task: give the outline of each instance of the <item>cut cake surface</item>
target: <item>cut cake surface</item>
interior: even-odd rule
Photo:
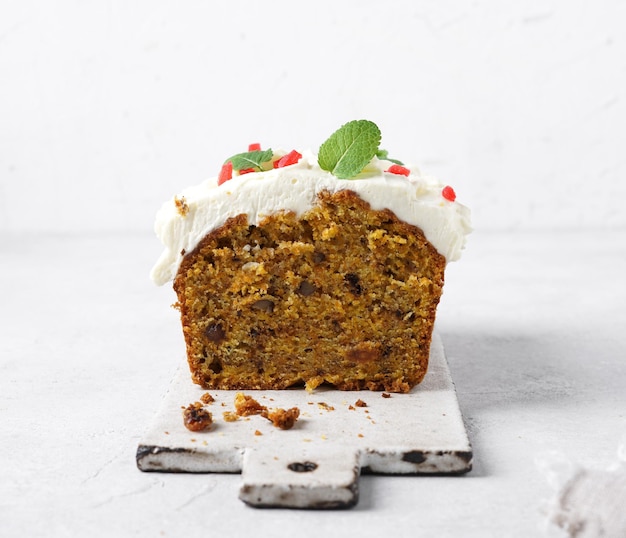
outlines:
[[[310,390],[325,382],[345,391],[363,389],[406,392],[421,381],[426,372],[435,314],[442,290],[446,260],[425,238],[420,228],[399,220],[389,209],[374,210],[352,190],[319,193],[317,203],[300,217],[290,211],[278,211],[253,226],[244,214],[235,216],[204,237],[193,251],[186,253],[174,281],[192,377],[202,387],[216,389],[282,389],[304,385]]]

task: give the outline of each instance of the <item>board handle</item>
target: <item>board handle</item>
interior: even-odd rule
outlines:
[[[276,450],[257,448],[246,449],[243,456],[242,471],[242,484],[238,497],[248,505],[255,507],[271,507],[321,509],[331,509],[350,508],[358,502],[358,481],[360,473],[360,452],[353,448],[331,449],[316,447],[317,448],[292,451],[287,455]]]

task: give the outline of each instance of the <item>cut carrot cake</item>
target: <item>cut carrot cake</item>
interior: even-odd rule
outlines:
[[[379,148],[380,132],[374,123],[362,119],[343,125],[320,148],[318,154],[264,150],[256,144],[225,161],[219,176],[182,192],[162,207],[156,218],[156,232],[166,248],[150,275],[159,286],[171,280],[177,295],[190,370],[194,382],[208,389],[281,389],[301,385],[310,390],[325,382],[343,390],[366,389],[405,393],[422,380],[426,372],[434,320],[443,285],[446,263],[459,257],[470,229],[468,209],[456,201],[453,189],[394,160]]]

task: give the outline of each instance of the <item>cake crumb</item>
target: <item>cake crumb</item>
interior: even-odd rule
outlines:
[[[382,394],[383,399],[384,398],[391,398],[391,394],[384,392]]]
[[[186,200],[184,196],[179,197],[175,197],[174,200],[175,205],[178,212],[180,216],[184,217],[188,214],[189,210],[189,207]]]
[[[226,422],[234,422],[238,420],[239,420],[239,416],[234,412],[230,411],[227,411],[223,412],[223,417]]]
[[[262,414],[264,412],[268,409],[250,396],[246,395],[239,391],[235,396],[234,404],[237,415],[242,416],[246,416]]]
[[[213,422],[212,416],[210,412],[203,408],[202,402],[195,402],[184,408],[183,417],[185,427],[191,431],[201,431],[209,427]]]
[[[255,436],[259,436],[263,435],[262,432],[257,429],[258,430],[255,430],[254,434]]]
[[[299,417],[300,411],[296,406],[287,410],[280,408],[269,410],[265,410],[261,415],[271,421],[273,425],[283,430],[287,430],[292,428]]]
[[[357,407],[367,407],[367,403],[361,399],[358,399],[355,403],[354,405]]]
[[[214,403],[215,399],[210,393],[206,392],[200,397],[200,401],[206,404]]]
[[[319,407],[328,411],[334,411],[335,409],[334,407],[330,405],[325,402],[318,402],[318,405]]]

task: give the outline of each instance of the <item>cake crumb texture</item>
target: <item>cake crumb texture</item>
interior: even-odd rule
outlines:
[[[390,392],[407,392],[422,380],[426,372],[435,313],[444,282],[445,258],[427,241],[419,228],[400,221],[390,210],[374,210],[351,190],[318,193],[318,204],[299,217],[288,211],[267,216],[258,226],[249,225],[245,214],[233,218],[206,236],[192,252],[187,253],[174,280],[192,378],[205,389],[282,389],[300,385],[312,390],[324,382],[342,390],[384,390]]]

